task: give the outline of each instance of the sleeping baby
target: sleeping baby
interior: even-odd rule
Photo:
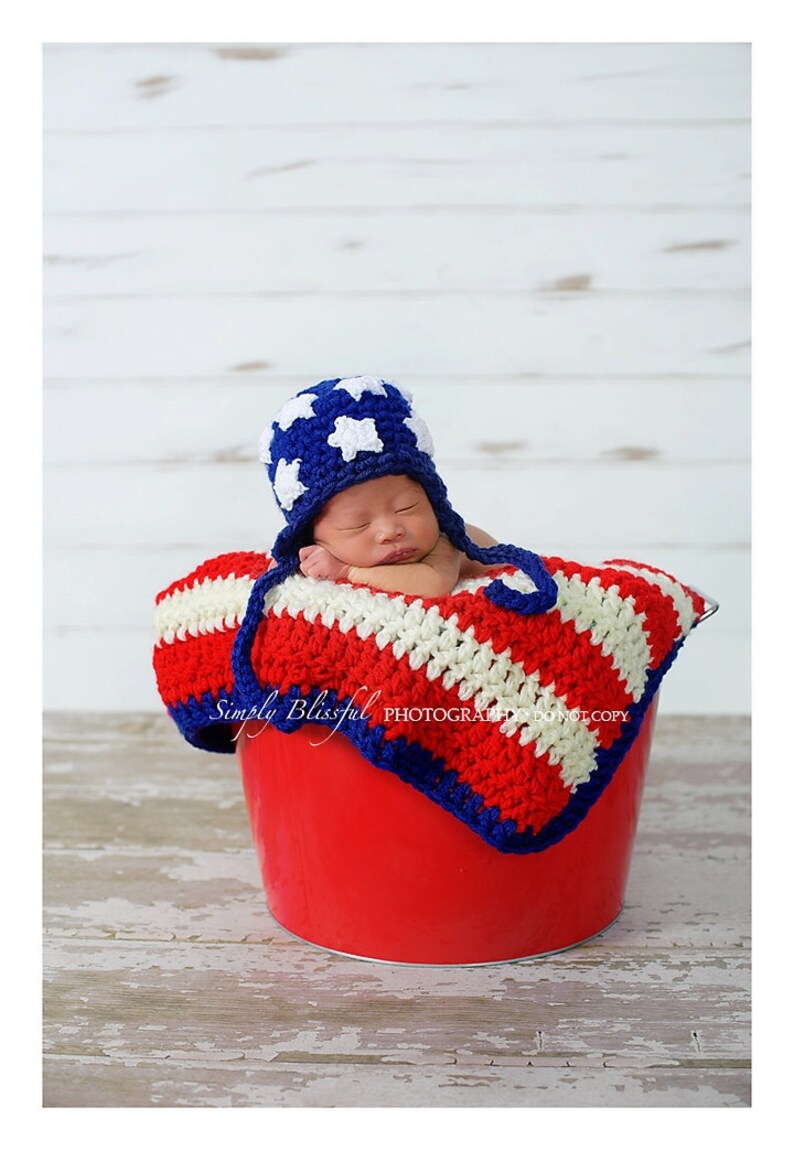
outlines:
[[[445,486],[433,465],[431,433],[413,408],[411,396],[391,382],[370,376],[328,379],[298,394],[284,404],[260,439],[260,459],[266,464],[277,502],[288,523],[274,542],[269,570],[283,569],[268,578],[269,585],[299,570],[307,577],[368,585],[375,589],[426,597],[449,595],[460,580],[481,576],[508,565],[519,567],[525,578],[519,589],[494,580],[488,597],[525,613],[546,610],[556,600],[556,586],[538,556],[521,548],[500,544],[491,535],[463,521],[450,505]]]

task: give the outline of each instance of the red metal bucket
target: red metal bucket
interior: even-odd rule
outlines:
[[[656,711],[655,700],[635,741],[612,781],[580,825],[558,844],[534,855],[502,854],[484,842],[464,824],[393,775],[368,763],[345,736],[311,724],[290,735],[249,723],[240,730],[237,743],[245,795],[268,904],[275,919],[291,934],[327,949],[362,958],[398,963],[431,964],[481,964],[528,958],[572,947],[605,930],[617,918],[622,906]]]

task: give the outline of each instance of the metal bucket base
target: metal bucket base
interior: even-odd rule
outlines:
[[[308,946],[317,951],[363,962],[379,964],[384,966],[415,967],[442,969],[475,968],[515,964],[539,960],[579,948],[599,938],[610,930],[620,918],[623,912],[622,907],[616,917],[602,929],[583,939],[552,950],[538,952],[513,958],[497,959],[475,962],[439,963],[415,961],[397,961],[359,954],[325,946],[303,937],[290,930],[276,920],[281,930],[297,941]]]

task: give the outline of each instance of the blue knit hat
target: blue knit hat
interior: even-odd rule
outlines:
[[[524,615],[544,612],[556,603],[557,587],[537,554],[506,543],[484,548],[469,540],[464,520],[451,506],[445,486],[432,461],[433,443],[425,423],[413,409],[410,394],[389,381],[370,376],[327,379],[304,390],[285,403],[260,438],[258,449],[286,524],[272,545],[271,553],[279,566],[263,574],[253,588],[234,648],[233,666],[239,686],[255,690],[256,680],[250,664],[250,651],[262,615],[266,591],[299,569],[298,549],[311,541],[312,522],[332,496],[356,484],[390,474],[407,474],[422,485],[434,510],[441,532],[470,559],[487,564],[509,564],[518,567],[532,580],[535,590],[523,593],[495,579],[484,592],[495,603]]]

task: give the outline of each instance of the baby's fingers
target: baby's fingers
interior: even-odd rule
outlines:
[[[321,550],[308,556],[300,562],[300,570],[304,575],[319,578],[323,578],[325,574],[325,570],[324,557]]]

